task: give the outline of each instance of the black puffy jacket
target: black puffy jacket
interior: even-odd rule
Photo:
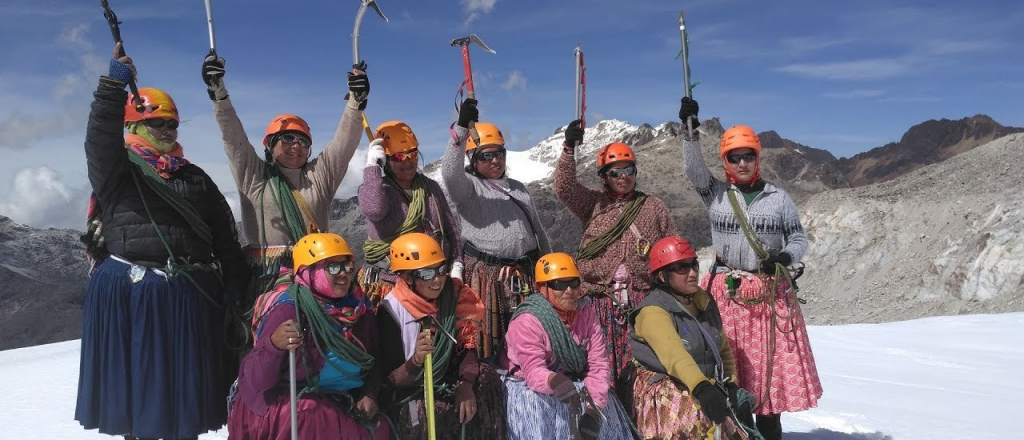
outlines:
[[[243,293],[249,279],[249,269],[239,244],[233,215],[225,199],[211,178],[198,166],[190,164],[182,166],[167,179],[168,185],[192,205],[210,227],[212,234],[212,245],[200,238],[181,214],[145,184],[140,175],[137,186],[131,169],[136,166],[128,158],[123,136],[127,91],[114,81],[104,77],[95,93],[87,129],[85,147],[90,183],[99,201],[105,246],[110,253],[140,265],[159,268],[164,267],[169,256],[166,247],[159,237],[143,203],[143,198],[156,224],[175,257],[189,258],[194,262],[219,262],[222,268],[225,287],[231,294]]]

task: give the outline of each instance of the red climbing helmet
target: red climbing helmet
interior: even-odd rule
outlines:
[[[677,236],[670,236],[658,240],[652,247],[649,254],[649,273],[653,274],[658,270],[676,262],[689,259],[696,258],[697,254],[689,243],[681,237]]]

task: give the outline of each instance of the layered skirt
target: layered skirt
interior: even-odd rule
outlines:
[[[388,440],[390,432],[387,422],[379,415],[373,420],[361,421],[349,416],[347,412],[339,403],[328,397],[308,394],[299,398],[296,405],[299,438],[306,440],[334,440],[338,439],[355,440]],[[235,400],[228,423],[229,440],[291,440],[290,395],[286,392],[282,392],[271,400],[267,414],[261,416],[251,411],[242,399]]]
[[[743,439],[742,429],[729,417],[721,426],[716,426],[703,414],[695,397],[690,396],[688,389],[666,376],[638,367],[636,371],[636,379],[633,386],[634,402],[634,411],[636,415],[637,428],[643,440],[685,440],[709,438],[709,432],[719,434],[723,440],[738,440]]]
[[[744,277],[734,296],[730,294],[725,282],[727,274],[718,272],[709,291],[717,302],[722,318],[725,333],[728,337],[735,360],[740,384],[755,395],[759,404],[754,410],[755,414],[766,415],[806,410],[815,407],[822,394],[822,390],[799,302],[792,296],[789,282],[780,278],[775,292],[771,292],[772,277]],[[701,281],[701,286],[707,286],[707,274]]]
[[[508,440],[557,439],[570,439],[569,415],[569,406],[559,401],[552,395],[538,393],[529,389],[522,379],[511,377],[503,377],[505,392],[508,423]],[[628,440],[633,439],[628,416],[625,410],[613,393],[609,393],[608,402],[603,412],[606,419],[600,430],[599,440]],[[578,389],[582,387],[582,382],[575,382]]]
[[[168,280],[151,270],[144,270],[108,257],[99,266],[91,278],[83,309],[83,324],[80,372],[75,418],[87,429],[98,429],[101,433],[115,435],[129,434],[145,438],[193,438],[204,432],[219,429],[225,422],[228,375],[225,370],[226,348],[224,342],[223,313],[190,282],[183,277]],[[219,296],[219,283],[213,273],[191,272],[194,281],[212,296]],[[132,272],[138,280],[133,283]]]

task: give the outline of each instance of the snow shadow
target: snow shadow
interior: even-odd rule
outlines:
[[[804,433],[785,433],[784,438],[787,440],[894,440],[891,436],[882,432],[866,433],[855,433],[853,434],[833,431],[825,429],[816,429],[812,431]]]

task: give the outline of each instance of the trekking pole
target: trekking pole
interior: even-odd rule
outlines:
[[[205,5],[207,17],[208,31],[210,44],[210,48],[211,54],[215,54],[216,52],[214,25],[211,0],[205,0]]]
[[[425,358],[424,367],[425,412],[427,418],[428,440],[436,440],[436,429],[434,395],[433,374],[432,353],[427,353]],[[430,336],[430,330],[428,327],[428,339]]]
[[[475,33],[465,37],[455,39],[450,42],[450,46],[460,46],[463,60],[464,74],[464,81],[469,99],[476,99],[471,63],[470,58],[469,46],[472,42],[478,45],[488,53],[496,54],[496,52],[488,47]],[[478,146],[480,145],[480,138],[473,121],[470,121],[468,129],[471,137]]]
[[[100,0],[101,6],[103,8],[104,14],[110,28],[115,44],[120,43],[121,47],[118,57],[125,56],[126,52],[124,48],[119,26],[121,22],[117,18],[116,14],[112,10],[109,5],[107,0]],[[139,94],[138,88],[135,80],[134,75],[128,81],[129,88],[132,94],[136,109],[140,113],[144,113],[145,107]]]
[[[297,388],[296,365],[296,348],[289,349],[290,406],[291,440],[298,440],[297,401]],[[295,324],[298,328],[301,336],[301,329],[299,312],[296,300],[296,315]]]
[[[361,4],[356,16],[352,36],[352,43],[353,65],[359,64],[361,60],[359,50],[359,32],[363,18],[368,8],[372,6],[379,16],[386,22],[388,22],[387,17],[383,14],[375,0],[360,0]],[[365,112],[361,111],[361,115],[364,131],[369,142],[374,140],[374,134],[370,127],[368,120],[365,115]]]
[[[684,17],[685,12],[681,11],[678,18],[682,49],[681,53],[684,73],[685,95],[688,98],[692,98],[692,90],[690,82],[690,70],[688,60],[688,47],[687,34]],[[686,124],[687,128],[687,133],[692,136],[693,132],[692,116],[687,118]]]

